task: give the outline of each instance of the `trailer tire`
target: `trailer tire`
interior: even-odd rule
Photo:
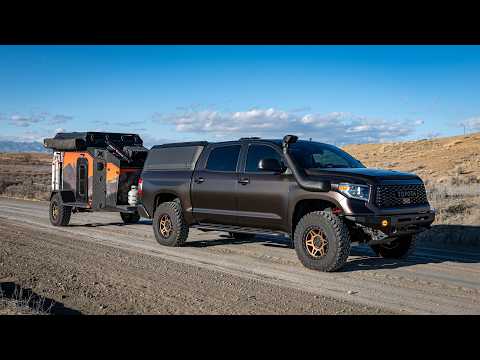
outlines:
[[[49,216],[51,224],[55,226],[67,226],[70,220],[72,211],[72,206],[64,206],[60,195],[57,193],[51,197],[49,209]]]
[[[344,265],[349,255],[351,242],[349,231],[347,226],[342,219],[328,211],[316,211],[307,214],[300,219],[295,229],[294,238],[294,242],[295,250],[299,259],[306,268],[327,272],[331,272],[336,271]]]
[[[415,251],[416,243],[416,235],[409,235],[401,237],[389,244],[383,244],[371,245],[372,250],[374,251],[376,255],[384,258],[393,259],[405,259],[411,255]]]
[[[127,213],[121,212],[120,215],[122,219],[125,224],[133,224],[138,223],[140,219],[140,214],[139,216],[138,212],[132,213]]]
[[[189,227],[184,218],[181,204],[177,201],[161,203],[156,209],[153,221],[153,227],[156,240],[161,245],[173,247],[178,247],[184,244],[188,237]]]

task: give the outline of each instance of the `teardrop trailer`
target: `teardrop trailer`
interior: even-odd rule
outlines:
[[[140,218],[137,206],[137,190],[138,182],[148,151],[143,145],[142,139],[136,134],[93,132],[74,132],[70,133],[59,133],[53,138],[44,139],[44,146],[53,150],[52,169],[52,190],[50,198],[50,222],[56,226],[67,226],[73,213],[100,211],[106,211],[119,212],[124,223],[128,224],[138,222]]]

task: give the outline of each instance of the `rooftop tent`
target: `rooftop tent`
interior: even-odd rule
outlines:
[[[126,147],[143,147],[143,140],[136,134],[115,133],[93,132],[73,132],[69,133],[57,133],[54,138],[50,138],[44,139],[44,146],[59,151],[80,151],[84,150],[88,147],[108,148],[108,143],[112,143],[117,147],[121,148]]]

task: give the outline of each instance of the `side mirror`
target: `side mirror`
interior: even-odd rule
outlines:
[[[258,166],[259,169],[263,171],[269,171],[279,173],[281,173],[284,169],[280,162],[276,159],[271,158],[267,158],[259,161]]]

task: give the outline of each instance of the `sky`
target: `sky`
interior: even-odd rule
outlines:
[[[480,46],[362,46],[266,46],[201,46],[46,46],[0,46],[0,140],[39,141],[58,132],[83,131],[103,131],[139,133],[147,146],[168,142],[200,140],[216,141],[236,139],[246,136],[277,138],[289,133],[337,145],[356,143],[401,141],[461,134],[480,130]]]

